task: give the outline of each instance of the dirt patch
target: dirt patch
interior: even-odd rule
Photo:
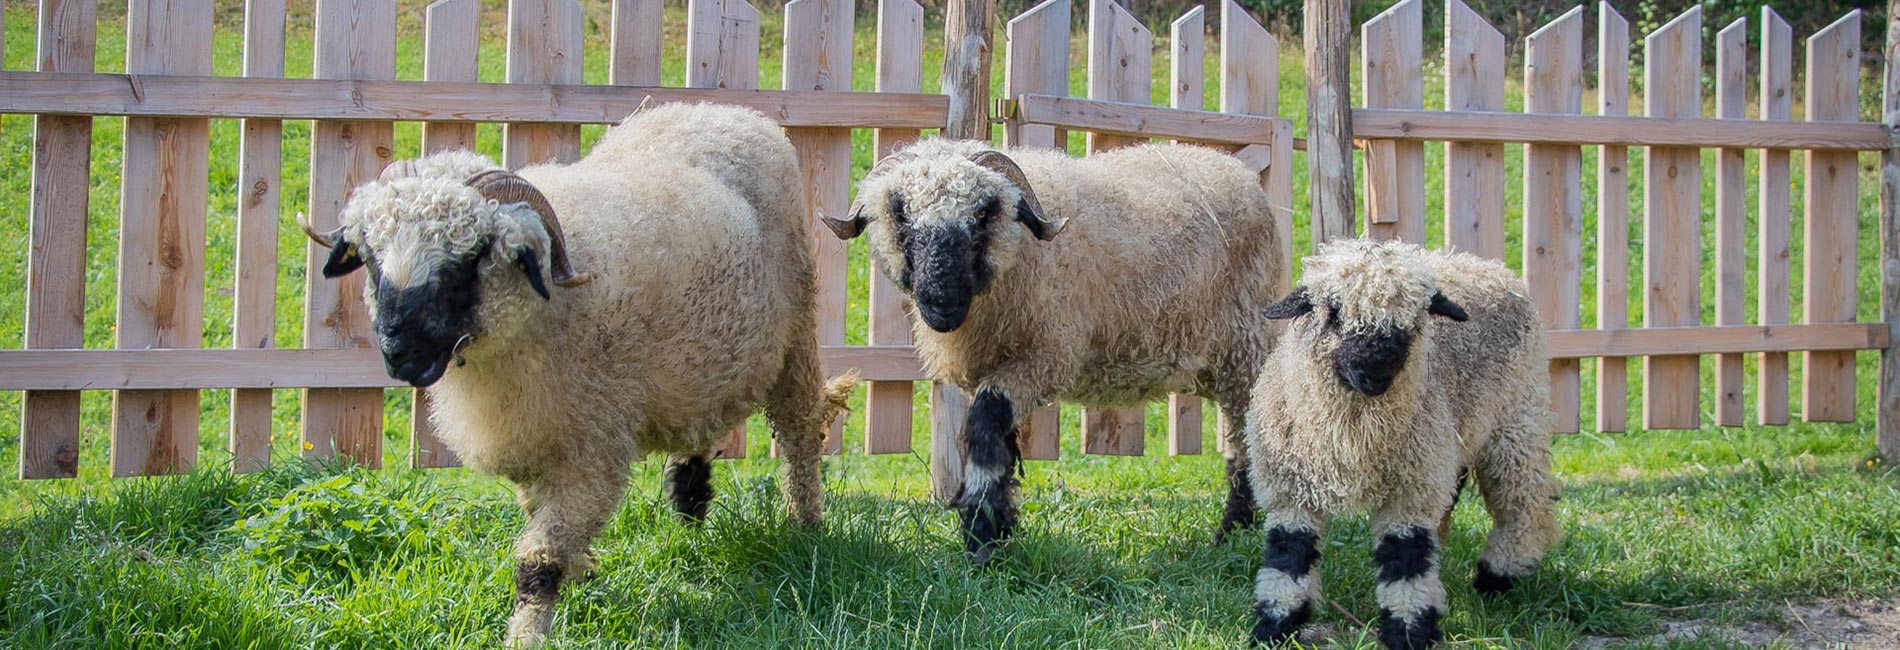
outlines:
[[[1703,619],[1665,620],[1657,634],[1639,637],[1585,637],[1575,647],[1591,650],[1599,650],[1636,645],[1663,644],[1676,641],[1717,640],[1739,644],[1746,647],[1843,648],[1889,649],[1900,648],[1900,599],[1888,600],[1836,600],[1805,604],[1786,603],[1781,609],[1781,621],[1754,621],[1736,624],[1723,624]]]

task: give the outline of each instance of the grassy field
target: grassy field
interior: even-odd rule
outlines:
[[[1076,455],[1073,417],[1066,418],[1065,461],[1030,465],[1022,537],[1004,561],[974,570],[961,557],[952,515],[928,501],[922,417],[914,455],[869,457],[854,452],[827,462],[830,509],[823,530],[801,531],[784,524],[758,422],[751,459],[718,464],[716,513],[703,528],[675,523],[658,495],[656,461],[638,464],[631,499],[599,542],[602,578],[569,590],[555,630],[560,647],[681,646],[1179,647],[1234,646],[1244,638],[1260,541],[1251,535],[1224,549],[1208,545],[1221,494],[1217,456],[1110,458]],[[109,393],[86,395],[80,480],[44,482],[0,478],[0,647],[482,647],[494,644],[510,603],[509,543],[520,522],[504,483],[463,471],[377,471],[287,462],[264,474],[236,478],[222,471],[226,396],[209,390],[203,400],[202,471],[183,478],[105,479]],[[1471,497],[1458,511],[1445,573],[1452,588],[1449,638],[1473,646],[1567,647],[1611,637],[1639,646],[1714,647],[1781,637],[1784,644],[1812,640],[1811,624],[1790,603],[1900,602],[1900,475],[1871,458],[1872,427],[1862,424],[1567,436],[1557,442],[1557,461],[1567,489],[1560,510],[1570,536],[1525,588],[1500,602],[1479,602],[1467,584],[1489,522]],[[0,116],[0,348],[21,346],[32,119]],[[112,345],[120,119],[96,120],[88,282],[87,346]],[[229,346],[237,122],[214,120],[205,346]],[[1357,620],[1375,617],[1364,519],[1347,517],[1335,523],[1321,580],[1339,607],[1318,612],[1333,645],[1363,646],[1376,637]],[[309,125],[286,124],[284,222],[305,201]],[[278,342],[301,341],[302,268],[284,264],[279,277]],[[8,3],[4,68],[30,67],[32,8]],[[222,4],[214,50],[219,75],[239,71],[241,15]],[[386,465],[406,459],[407,391],[390,391]],[[122,69],[123,17],[102,6],[98,68]],[[308,3],[294,10],[288,74],[308,75],[311,38]],[[588,82],[605,82],[604,5],[590,0]],[[278,390],[277,453],[296,456],[296,393]],[[862,342],[864,261],[862,243],[852,246],[851,342]],[[1282,112],[1299,122],[1299,53],[1289,48],[1282,62]],[[1862,243],[1863,319],[1875,312],[1874,238]],[[766,14],[763,86],[777,85],[778,19]],[[398,48],[400,77],[420,78],[421,39],[405,36]],[[484,78],[500,80],[502,35],[497,28],[483,42]],[[1873,355],[1861,355],[1861,423],[1872,422]],[[1862,232],[1873,233],[1873,170],[1862,170]],[[1711,635],[1693,641],[1660,635],[1685,620],[1710,625]],[[403,0],[399,33],[418,34],[422,2]],[[18,421],[20,395],[0,393],[0,423]],[[416,153],[420,129],[401,125],[396,155]],[[869,133],[858,133],[854,147],[860,172],[869,162]],[[1586,175],[1586,233],[1594,233],[1594,182]],[[500,127],[483,127],[481,148],[498,155]],[[1427,213],[1441,215],[1443,190],[1432,175]],[[0,438],[0,465],[16,462],[17,439]],[[860,28],[857,60],[870,62],[874,38]],[[925,56],[926,90],[934,90],[939,52]],[[1440,72],[1431,68],[1426,105],[1438,105]],[[676,10],[667,27],[675,52],[684,39]],[[1594,286],[1585,286],[1585,324],[1594,324]],[[286,227],[281,250],[301,251],[300,235]],[[1595,278],[1594,245],[1585,242],[1585,278]],[[1508,173],[1521,174],[1521,150],[1509,148]],[[870,88],[870,65],[859,65],[854,85]],[[863,432],[854,418],[846,440],[857,451]],[[1443,149],[1431,146],[1427,168],[1438,169]],[[676,85],[681,76],[674,54],[665,78]],[[1630,195],[1641,199],[1639,155]]]

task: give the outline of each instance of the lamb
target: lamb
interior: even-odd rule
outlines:
[[[1256,370],[1269,345],[1272,324],[1258,316],[1284,274],[1276,216],[1254,173],[1238,160],[1212,149],[1183,145],[1141,145],[1079,159],[1051,150],[997,151],[978,141],[925,139],[879,161],[863,180],[848,218],[825,221],[841,239],[868,232],[875,266],[909,296],[915,307],[915,345],[928,374],[974,395],[962,434],[968,450],[963,491],[956,500],[969,559],[983,564],[1012,533],[1017,519],[1012,469],[1020,463],[1016,430],[1033,410],[1058,398],[1094,407],[1138,404],[1175,390],[1216,400],[1231,423],[1228,457],[1229,498],[1217,537],[1255,516],[1239,436]]]
[[[1266,535],[1265,562],[1256,579],[1253,639],[1260,643],[1284,641],[1307,620],[1319,592],[1314,568],[1326,514],[1336,510],[1369,511],[1379,573],[1380,637],[1386,648],[1424,648],[1436,642],[1447,601],[1438,570],[1444,523],[1468,472],[1475,475],[1495,525],[1477,568],[1475,588],[1487,597],[1504,591],[1533,570],[1561,533],[1552,514],[1559,487],[1551,472],[1547,360],[1541,327],[1524,285],[1503,264],[1467,255],[1429,252],[1409,244],[1348,239],[1324,245],[1307,263],[1301,287],[1265,311],[1270,319],[1290,319],[1254,388],[1246,438],[1253,484]]]
[[[512,480],[528,521],[515,546],[515,603],[507,634],[511,645],[538,646],[549,627],[563,582],[586,578],[595,564],[588,547],[625,496],[629,462],[648,452],[666,453],[664,488],[677,513],[691,522],[705,517],[712,494],[710,452],[752,410],[763,404],[785,461],[782,486],[791,517],[801,524],[816,524],[822,509],[820,466],[823,426],[850,387],[849,377],[827,384],[821,375],[815,326],[815,278],[802,185],[793,149],[777,124],[755,111],[736,107],[672,104],[638,112],[609,130],[584,160],[507,172],[476,152],[454,151],[391,164],[377,180],[356,187],[332,232],[304,231],[331,251],[322,273],[332,279],[363,268],[369,273],[364,292],[390,376],[431,391],[431,420],[465,464]]]

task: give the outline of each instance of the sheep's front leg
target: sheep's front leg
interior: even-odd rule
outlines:
[[[985,388],[978,391],[968,411],[963,433],[967,447],[964,488],[957,502],[966,549],[971,562],[984,564],[1010,536],[1016,523],[1017,512],[1013,495],[1018,482],[1011,472],[1020,459],[1015,428],[1015,407],[1009,397],[995,389]]]
[[[1397,649],[1421,649],[1430,647],[1440,639],[1439,622],[1446,610],[1447,597],[1439,573],[1440,542],[1437,527],[1443,506],[1435,503],[1429,505],[1418,504],[1390,505],[1374,515],[1372,525],[1375,538],[1373,557],[1378,573],[1376,596],[1380,606],[1379,618],[1380,638],[1385,647]],[[1437,490],[1447,495],[1448,490]]]
[[[528,514],[528,523],[516,542],[515,601],[508,629],[508,644],[517,648],[539,648],[549,630],[563,583],[590,578],[595,563],[589,547],[621,502],[627,483],[625,460],[596,459],[587,465],[560,464],[547,468],[535,477],[519,483],[517,497]]]
[[[1229,489],[1222,517],[1213,543],[1220,545],[1233,530],[1253,525],[1257,519],[1257,510],[1250,478],[1250,461],[1245,439],[1245,421],[1250,398],[1247,390],[1235,390],[1222,396],[1220,406],[1223,417],[1218,433],[1225,442],[1225,471]]]
[[[663,489],[678,515],[689,523],[698,523],[706,517],[713,494],[711,483],[712,467],[707,454],[694,455],[670,455],[663,471]]]
[[[1316,569],[1320,556],[1318,543],[1323,533],[1323,518],[1318,513],[1300,506],[1291,500],[1275,496],[1270,500],[1263,524],[1266,540],[1263,565],[1256,576],[1253,639],[1255,643],[1278,644],[1290,638],[1311,618],[1313,605],[1319,595],[1319,581]]]
[[[1478,563],[1474,586],[1482,596],[1495,596],[1511,589],[1517,580],[1531,573],[1562,534],[1553,511],[1560,487],[1552,472],[1547,436],[1537,432],[1542,413],[1521,418],[1523,425],[1498,433],[1483,452],[1474,470],[1487,508],[1495,524]]]

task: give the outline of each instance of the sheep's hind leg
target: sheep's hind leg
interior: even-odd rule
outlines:
[[[1439,623],[1446,610],[1447,598],[1439,572],[1440,543],[1436,528],[1443,505],[1435,502],[1428,504],[1407,504],[1387,507],[1373,517],[1372,528],[1376,536],[1373,558],[1378,571],[1376,594],[1380,607],[1379,616],[1380,638],[1384,647],[1402,650],[1429,648],[1441,639]]]
[[[963,432],[967,446],[964,490],[957,500],[966,552],[973,563],[985,564],[1013,532],[1017,517],[1014,495],[1017,481],[1012,472],[1020,458],[1015,429],[1015,409],[1009,397],[999,391],[985,388],[978,391],[969,409]]]
[[[712,467],[707,454],[693,455],[675,455],[668,458],[663,474],[663,487],[677,514],[687,522],[697,523],[705,519],[713,494],[711,483]]]
[[[1225,442],[1225,472],[1229,489],[1222,517],[1213,542],[1219,546],[1233,530],[1250,527],[1256,523],[1257,511],[1249,470],[1250,461],[1246,448],[1244,428],[1248,399],[1244,391],[1222,397],[1220,405],[1224,419],[1224,426],[1217,432]]]
[[[787,353],[784,365],[768,396],[766,414],[783,460],[782,490],[792,519],[799,524],[812,525],[821,521],[823,504],[821,467],[828,401],[815,346],[795,346]]]
[[[1311,618],[1313,605],[1319,597],[1319,580],[1315,569],[1320,558],[1319,541],[1323,531],[1323,520],[1319,514],[1288,501],[1273,504],[1267,511],[1263,565],[1256,576],[1253,637],[1255,643],[1278,644],[1290,638]]]
[[[1528,419],[1522,432],[1500,432],[1483,452],[1474,470],[1486,507],[1493,519],[1494,526],[1478,563],[1474,586],[1482,596],[1495,596],[1512,588],[1516,580],[1530,574],[1561,535],[1554,513],[1554,503],[1558,494],[1558,482],[1552,473],[1548,443],[1529,428],[1537,426],[1534,419]]]
[[[558,464],[544,469],[537,477],[521,482],[517,489],[519,501],[528,514],[528,524],[516,542],[515,601],[508,629],[508,644],[518,648],[539,648],[551,625],[563,582],[583,580],[593,571],[594,560],[589,547],[621,502],[627,485],[627,461],[613,454],[603,454],[614,458],[598,458],[585,464]]]

